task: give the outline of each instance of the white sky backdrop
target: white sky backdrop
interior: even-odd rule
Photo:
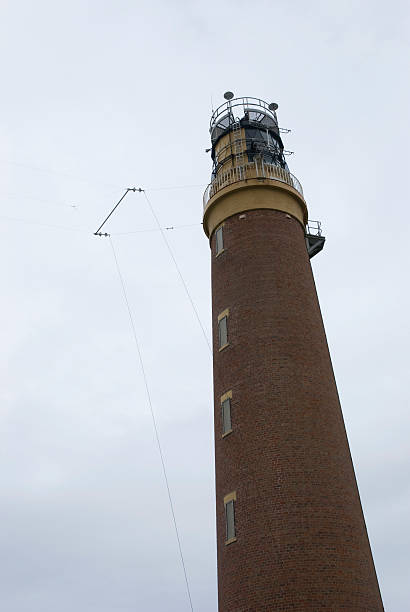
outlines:
[[[108,240],[91,235],[127,186],[145,187],[163,226],[193,225],[166,233],[205,326],[210,334],[210,301],[209,248],[201,227],[202,193],[210,174],[208,125],[211,103],[220,104],[225,90],[278,102],[280,125],[292,129],[284,145],[297,153],[288,160],[291,170],[302,182],[312,218],[321,220],[327,240],[325,250],[312,261],[374,556],[386,610],[400,612],[410,609],[408,589],[410,532],[409,431],[408,391],[409,301],[408,275],[409,7],[406,1],[220,2],[133,2],[127,1],[13,2],[2,0],[0,7],[0,55],[2,88],[0,126],[0,233],[2,330],[0,436],[0,606],[6,612],[104,612],[132,610],[178,612],[189,610],[168,503],[142,379]],[[156,227],[142,194],[130,194],[109,226],[129,292],[166,459],[196,612],[216,611],[216,561],[215,557],[211,358],[204,339],[158,231],[114,235]]]

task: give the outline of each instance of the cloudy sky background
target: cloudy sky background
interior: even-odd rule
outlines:
[[[0,53],[2,88],[0,124],[0,234],[2,327],[0,433],[0,606],[7,612],[107,612],[132,610],[178,612],[189,609],[180,560],[145,391],[109,241],[91,235],[126,187],[143,186],[158,216],[169,241],[208,335],[211,327],[209,248],[201,227],[202,193],[210,174],[208,123],[212,105],[221,104],[225,90],[278,102],[280,125],[293,130],[285,139],[291,171],[302,181],[311,219],[321,219],[327,240],[325,250],[312,261],[374,556],[386,610],[400,612],[409,609],[410,471],[408,390],[409,302],[408,274],[409,10],[407,1],[236,2],[19,1],[0,3]],[[195,612],[217,611],[214,507],[211,355],[180,280],[143,195],[131,193],[109,224],[134,315],[172,490]]]

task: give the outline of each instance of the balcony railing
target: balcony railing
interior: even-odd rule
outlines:
[[[266,102],[260,99],[252,97],[239,97],[225,102],[216,109],[211,116],[210,125],[210,129],[211,133],[215,126],[221,119],[221,117],[227,114],[231,115],[234,121],[234,115],[233,108],[242,107],[241,114],[242,114],[246,111],[253,111],[262,115],[260,116],[270,116],[277,125],[277,120],[275,111],[269,107],[270,105]]]
[[[221,170],[212,182],[208,186],[205,191],[203,198],[204,210],[209,201],[217,192],[226,187],[240,181],[245,181],[249,179],[265,179],[283,182],[292,187],[303,197],[303,190],[301,185],[297,178],[293,175],[279,166],[266,163],[261,160],[259,161],[249,162],[243,165],[230,168],[226,170]]]
[[[308,220],[308,222],[306,226],[306,233],[309,235],[322,236],[322,233],[321,222],[317,220]]]

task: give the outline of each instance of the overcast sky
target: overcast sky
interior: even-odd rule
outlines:
[[[190,611],[146,394],[109,241],[92,233],[127,187],[144,187],[154,209],[170,243],[206,331],[211,335],[209,246],[201,228],[202,192],[210,177],[208,124],[212,105],[222,104],[224,90],[277,102],[280,125],[293,130],[285,139],[290,169],[302,183],[312,219],[321,219],[327,240],[324,251],[312,261],[375,562],[386,610],[402,612],[409,609],[410,541],[410,470],[408,390],[409,302],[409,6],[407,1],[225,1],[1,1],[0,6],[0,54],[2,87],[0,125],[1,386],[0,431],[0,608],[6,612]],[[130,193],[108,226],[129,293],[173,495],[195,612],[216,612],[216,575],[211,356],[186,294],[143,195]]]

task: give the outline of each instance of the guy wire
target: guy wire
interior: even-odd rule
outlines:
[[[118,275],[122,289],[124,299],[127,309],[138,356],[140,366],[143,378],[154,430],[158,449],[168,496],[176,536],[178,544],[179,552],[183,569],[188,597],[191,610],[193,612],[193,606],[186,569],[179,532],[176,519],[165,463],[164,457],[161,445],[154,411],[141,351],[138,339],[130,305],[123,276],[121,272],[117,256],[111,237],[109,236],[110,243],[112,250]]]
[[[197,309],[191,296],[189,290],[181,272],[175,257],[162,227],[151,203],[145,191],[143,191],[144,196],[150,208],[152,214],[154,218],[159,231],[160,231],[164,242],[174,263],[176,269],[183,285],[196,317],[199,324],[208,347],[212,356],[212,348],[204,327],[199,316]]]

